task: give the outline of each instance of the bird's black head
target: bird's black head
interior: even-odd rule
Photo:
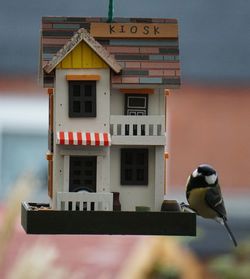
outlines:
[[[200,174],[204,176],[208,176],[216,174],[216,173],[215,169],[211,166],[206,164],[203,164],[199,166],[198,165],[197,172]]]
[[[191,187],[191,188],[210,187],[217,185],[218,181],[218,178],[216,170],[211,166],[207,164],[204,164],[200,165],[194,170],[189,179],[189,183]]]

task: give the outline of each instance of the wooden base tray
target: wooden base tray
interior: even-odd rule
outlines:
[[[175,212],[171,211],[167,212],[144,212],[112,211],[62,211],[50,210],[48,204],[41,204],[22,202],[21,222],[23,227],[27,234],[96,234],[119,235],[165,235],[188,236],[196,236],[196,214],[183,212]]]

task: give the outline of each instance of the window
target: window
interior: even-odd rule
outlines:
[[[70,159],[70,164],[69,185],[69,191],[72,192],[83,191],[96,192],[96,170],[97,166],[96,162],[97,160],[95,156],[71,156]]]
[[[127,148],[123,148],[125,149],[121,149],[121,185],[148,185],[148,149],[141,149]]]
[[[94,81],[69,81],[69,117],[96,117],[96,82]]]

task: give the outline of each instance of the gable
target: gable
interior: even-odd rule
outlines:
[[[70,52],[67,55],[57,66],[57,69],[88,69],[93,68],[97,69],[104,68],[108,68],[108,65],[90,48],[86,43],[82,41]]]

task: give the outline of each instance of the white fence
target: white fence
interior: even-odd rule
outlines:
[[[58,210],[87,211],[112,211],[113,209],[113,194],[104,192],[103,193],[73,192],[58,192],[57,195],[57,208]]]
[[[110,117],[110,132],[112,136],[163,136],[165,133],[165,117],[164,115],[158,116],[152,115],[154,116],[137,116],[117,115],[113,115],[111,116]]]

